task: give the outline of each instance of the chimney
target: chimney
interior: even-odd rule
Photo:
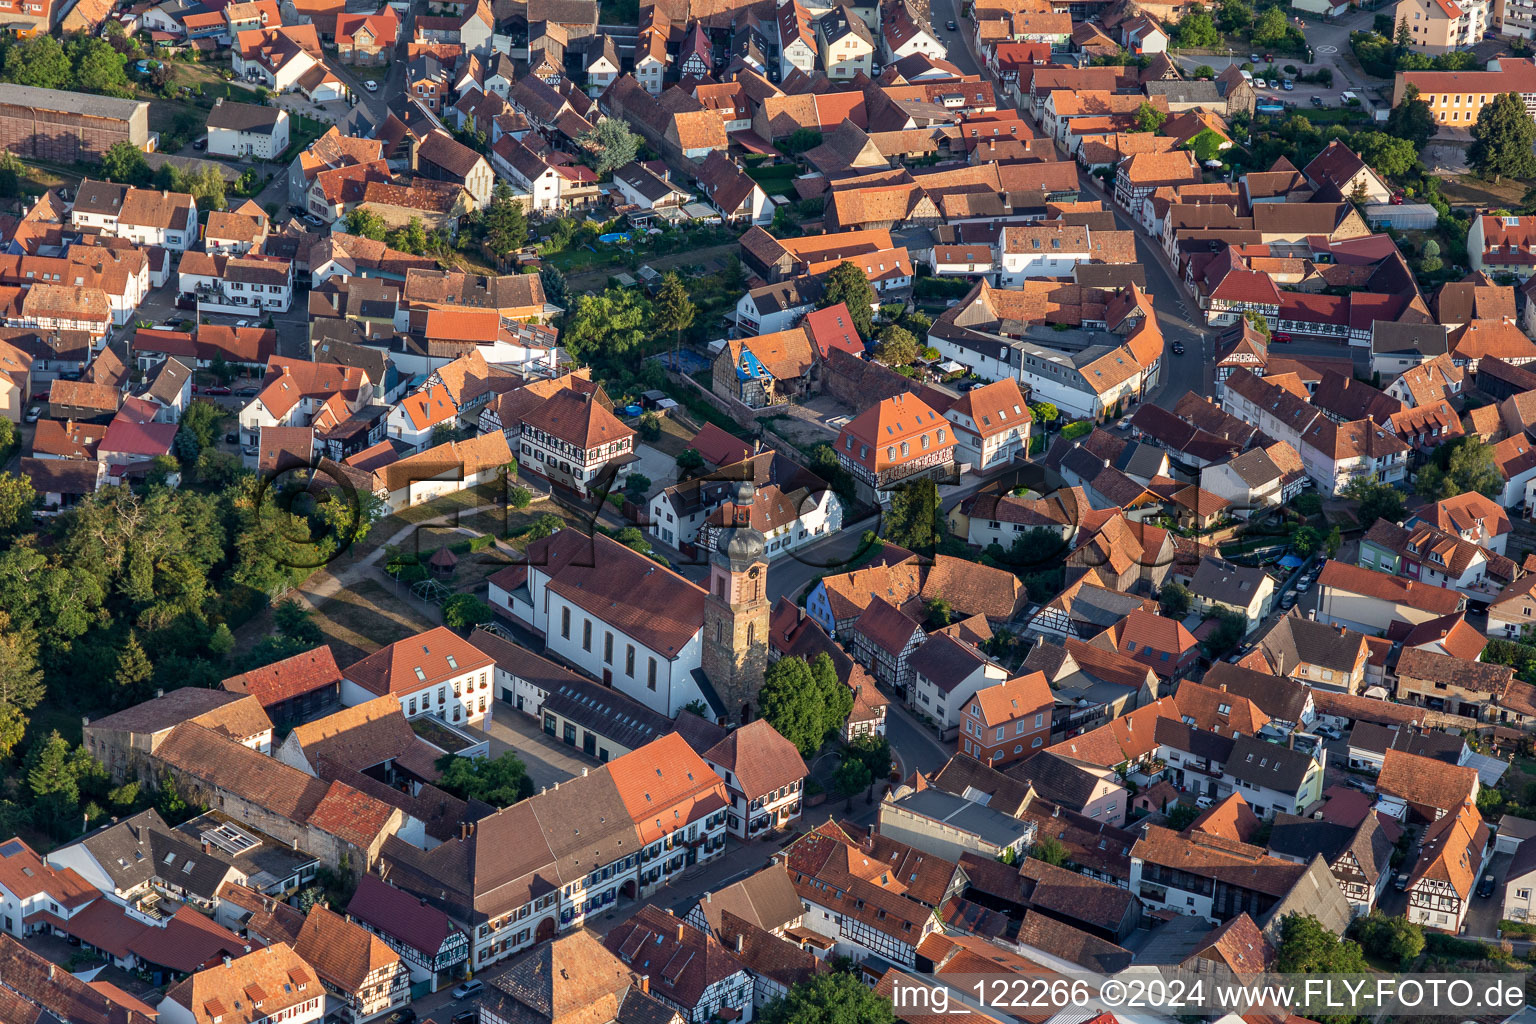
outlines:
[[[676,932],[676,937],[678,942],[681,943],[684,938],[684,925],[682,922],[678,922]]]
[[[1225,683],[1221,683],[1219,688],[1221,692],[1227,692],[1227,686]]]
[[[640,978],[640,991],[645,994],[649,993],[649,975],[642,975]]]
[[[706,903],[712,902],[712,892],[706,891],[704,899]]]
[[[55,963],[49,962],[48,967],[48,977],[49,981],[53,981],[55,977],[56,967]]]
[[[230,956],[226,954],[222,958],[223,965],[227,968],[230,968],[232,965],[232,960]]]
[[[164,692],[162,688],[156,688],[154,696],[158,699],[164,697]]]
[[[207,839],[203,839],[201,843],[202,852],[205,854],[211,854],[211,844]]]
[[[589,769],[587,767],[583,767],[581,773],[583,777],[587,777],[589,773]]]
[[[743,952],[744,935],[740,931],[735,935],[733,944],[735,953],[739,954]]]

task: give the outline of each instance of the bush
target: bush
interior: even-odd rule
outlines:
[[[1094,424],[1085,420],[1079,420],[1068,424],[1062,428],[1060,435],[1062,439],[1069,441],[1082,437],[1092,432]]]

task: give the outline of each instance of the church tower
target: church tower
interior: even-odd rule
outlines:
[[[765,537],[750,524],[756,490],[750,481],[739,483],[734,500],[724,505],[727,527],[720,534],[711,556],[711,570],[705,607],[701,668],[724,703],[728,716],[737,714],[742,725],[752,716],[766,666],[770,610],[766,589],[767,562],[764,557]]]

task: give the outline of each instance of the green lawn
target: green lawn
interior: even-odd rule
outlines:
[[[776,164],[772,165],[761,165],[747,169],[747,174],[771,195],[779,195],[794,196],[793,179],[799,175],[799,166],[792,164]]]
[[[291,117],[290,116],[290,139],[289,146],[285,153],[290,154],[300,153],[307,149],[312,142],[317,139],[327,131],[329,126],[315,119],[303,116]]]

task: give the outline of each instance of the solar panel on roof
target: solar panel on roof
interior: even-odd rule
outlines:
[[[0,856],[8,859],[13,856],[22,852],[23,848],[20,842],[12,840],[0,847]]]

